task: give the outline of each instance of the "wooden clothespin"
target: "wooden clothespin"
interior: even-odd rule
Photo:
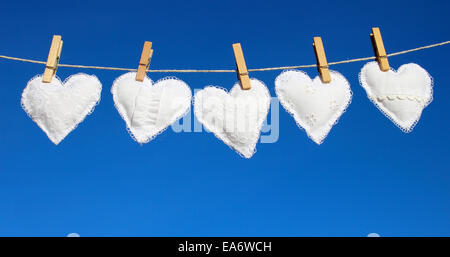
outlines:
[[[48,58],[46,63],[46,67],[44,72],[42,82],[46,83],[50,83],[55,75],[57,70],[58,63],[60,58],[63,42],[60,35],[54,35],[52,41],[51,46],[49,52]]]
[[[153,49],[151,49],[152,46],[152,42],[146,41],[145,41],[142,52],[136,76],[136,81],[142,82],[144,79],[146,75],[147,70],[149,66],[151,58],[153,53]]]
[[[247,90],[251,89],[251,86],[248,72],[240,43],[236,43],[234,44],[233,45],[233,49],[235,57],[237,69],[238,78],[240,81],[242,90]]]
[[[315,53],[317,64],[318,71],[320,75],[320,77],[323,83],[329,83],[331,80],[331,78],[327,61],[321,37],[314,37],[314,41],[313,45]]]
[[[383,41],[381,35],[380,30],[378,27],[374,27],[373,29],[372,27],[372,34],[370,34],[370,36],[374,52],[378,63],[380,68],[382,71],[386,71],[390,70],[390,68],[388,60]]]

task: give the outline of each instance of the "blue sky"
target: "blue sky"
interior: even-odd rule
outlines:
[[[384,117],[368,99],[357,78],[364,61],[332,67],[348,78],[354,95],[351,105],[321,146],[317,146],[297,126],[291,116],[280,107],[280,133],[277,143],[257,145],[258,152],[250,160],[242,158],[209,133],[178,133],[168,130],[149,143],[141,146],[132,140],[113,104],[110,89],[112,82],[123,72],[60,68],[57,75],[62,79],[79,72],[97,75],[103,85],[102,100],[92,114],[58,146],[54,146],[20,107],[20,98],[27,81],[44,70],[43,65],[0,60],[1,87],[0,94],[0,236],[62,236],[75,232],[83,236],[364,236],[372,232],[385,236],[450,236],[450,171],[448,162],[450,138],[448,114],[450,103],[450,77],[447,70],[450,47],[446,46],[389,58],[393,68],[409,62],[418,63],[434,77],[434,101],[424,110],[421,120],[411,133],[405,134]],[[347,1],[219,1],[111,1],[31,2],[10,1],[2,5],[0,54],[42,60],[46,59],[52,35],[61,34],[64,41],[61,63],[137,68],[143,41],[152,41],[154,53],[150,68],[235,69],[232,43],[241,42],[248,68],[309,64],[316,62],[312,46],[313,36],[322,36],[328,60],[335,61],[373,55],[369,35],[372,26],[380,26],[388,53],[449,40],[450,26],[447,13],[450,3],[446,1],[379,1],[375,4],[365,1],[354,3]],[[211,84],[230,89],[237,79],[234,73],[167,74],[151,73],[152,80],[174,75],[183,80],[194,90]],[[274,80],[280,71],[254,72],[249,75],[264,81],[274,97]],[[317,76],[316,68],[304,69],[311,76]]]

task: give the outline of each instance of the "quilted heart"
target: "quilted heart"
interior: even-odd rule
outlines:
[[[92,112],[95,106],[100,100],[102,85],[96,76],[84,74],[80,73],[69,77],[63,84],[58,77],[54,77],[51,83],[43,83],[40,75],[35,77],[29,81],[23,92],[21,102],[22,106],[25,111],[47,135],[52,142],[57,145],[89,114]]]
[[[111,91],[116,108],[121,116],[124,120],[131,136],[139,143],[146,143],[150,141],[174,122],[185,115],[189,111],[191,100],[191,91],[187,84],[182,81],[175,78],[165,78],[154,84],[147,76],[142,83],[135,80],[136,72],[130,72],[121,76],[114,81]]]
[[[350,86],[345,77],[335,71],[330,71],[331,79],[331,83],[323,83],[318,75],[313,81],[305,72],[294,70],[290,70],[284,72],[277,77],[275,81],[275,91],[282,105],[294,118],[298,126],[304,128],[308,136],[317,144],[321,144],[333,126],[346,109],[351,101],[352,94]]]
[[[370,100],[392,121],[404,132],[410,132],[413,128],[420,118],[422,111],[432,100],[432,78],[423,68],[416,64],[412,63],[402,65],[397,71],[391,70],[384,72],[380,70],[377,62],[368,62],[362,69],[359,75],[360,83],[365,90]]]
[[[260,81],[256,79],[251,79],[251,90],[241,90],[240,82],[235,84],[229,93],[222,89],[212,86],[206,87],[195,94],[194,101],[194,111],[197,119],[204,125],[206,129],[214,133],[216,137],[246,158],[250,158],[256,151],[256,144],[259,138],[262,125],[267,115],[270,104],[270,93],[264,84]]]

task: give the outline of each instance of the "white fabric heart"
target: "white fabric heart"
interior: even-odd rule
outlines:
[[[289,70],[280,74],[275,81],[275,91],[282,105],[294,118],[298,126],[304,128],[308,136],[317,144],[321,144],[333,126],[335,124],[351,102],[352,94],[349,83],[344,76],[335,71],[330,71],[331,79],[331,83],[323,83],[318,75],[313,81],[305,72],[294,70]]]
[[[50,83],[43,83],[41,75],[36,76],[29,81],[22,94],[21,104],[25,111],[32,119],[47,135],[52,142],[57,145],[89,114],[92,112],[95,106],[100,100],[102,85],[96,76],[84,74],[80,73],[69,77],[63,84],[59,78],[55,76]]]
[[[270,104],[270,94],[266,86],[260,81],[256,79],[250,79],[251,89],[247,90],[242,90],[239,82],[235,84],[228,94],[224,89],[212,86],[206,87],[195,94],[194,101],[194,111],[197,119],[204,125],[206,129],[214,133],[216,137],[221,140],[245,158],[250,158],[256,151],[256,144],[259,138],[262,125],[267,115]]]
[[[423,68],[416,64],[412,63],[402,65],[397,72],[392,69],[386,72],[381,71],[377,62],[368,62],[361,70],[359,77],[360,83],[365,90],[369,99],[392,121],[404,132],[410,132],[413,128],[420,118],[422,111],[432,100],[432,78]]]
[[[163,132],[168,126],[186,114],[190,108],[192,94],[188,85],[182,81],[175,78],[165,78],[155,83],[146,76],[143,82],[135,81],[136,72],[130,72],[120,76],[115,80],[111,89],[115,106],[121,116],[125,122],[131,137],[139,143],[146,143],[155,138],[158,134]]]

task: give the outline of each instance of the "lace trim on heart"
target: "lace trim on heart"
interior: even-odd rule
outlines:
[[[166,130],[170,125],[162,129],[153,135],[142,142],[138,142],[131,130],[131,128],[129,128],[127,123],[125,121],[126,125],[126,129],[131,138],[137,142],[141,145],[147,143],[151,141]],[[126,119],[125,115],[124,117],[125,111],[116,98],[116,94],[115,89],[114,87],[111,88],[111,92],[113,95],[113,100],[115,108],[117,109],[119,114],[124,121],[126,120]],[[190,93],[190,101],[188,102],[192,103],[192,92],[189,86],[183,81],[173,76],[168,76],[163,78],[162,78],[155,82],[152,81],[154,80],[148,79],[152,82],[152,86],[156,84],[165,80],[176,80],[183,83],[188,89]],[[189,113],[190,109],[190,104],[184,113],[183,113],[179,116],[174,118],[170,123],[171,124],[172,124],[179,119],[185,116]],[[116,82],[122,75],[120,76],[114,80],[113,84],[114,86]],[[136,74],[136,72],[129,72],[132,73]]]
[[[404,95],[398,94],[396,95],[388,95],[380,97],[381,96],[377,96],[377,100],[381,101],[392,100],[408,100],[415,101],[419,103],[423,103],[425,106],[427,102],[427,99],[420,97],[412,95]]]
[[[70,76],[65,79],[63,83],[61,80],[56,74],[53,79],[57,79],[63,87],[68,80],[75,76],[80,76],[85,78],[89,78],[93,77],[98,81],[99,87],[96,93],[96,98],[99,99],[95,102],[90,104],[87,109],[83,114],[83,118],[77,123],[72,126],[73,127],[68,128],[68,132],[65,137],[61,139],[57,139],[50,136],[45,129],[38,124],[35,119],[31,116],[30,111],[26,106],[26,91],[28,91],[28,84],[35,79],[43,76],[40,74],[36,75],[31,79],[28,82],[22,94],[21,103],[20,103],[23,110],[26,112],[27,116],[35,122],[41,130],[43,130],[54,144],[57,145],[72,131],[76,129],[78,125],[82,123],[88,115],[92,114],[96,106],[100,103],[101,99],[102,84],[95,75],[90,75],[83,73],[78,73]],[[57,143],[54,141],[58,141]]]
[[[372,98],[368,93],[367,96],[374,105],[378,108],[381,113],[385,116],[399,128],[402,132],[407,133],[411,132],[420,119],[421,113],[409,128],[404,128],[396,121],[388,113],[383,110],[382,106],[378,103],[378,99]],[[430,84],[428,85],[430,89],[430,95],[429,99],[419,99],[423,105],[423,109],[431,103],[433,99],[433,95],[434,79],[424,68],[420,69],[430,78]],[[367,62],[363,67],[360,72],[358,76],[360,85],[367,91],[368,86],[366,82],[366,75],[361,72],[369,65],[377,62]],[[390,70],[396,73],[401,70],[407,64],[403,64],[405,65],[400,66],[397,71],[390,66]],[[414,64],[416,65],[420,67],[420,65]],[[388,100],[393,100],[392,98]],[[415,63],[411,63],[409,64],[413,64]],[[417,99],[412,99],[415,100]]]
[[[279,93],[278,88],[279,87],[275,87],[276,94],[285,110],[291,115],[299,128],[305,131],[307,135],[311,140],[319,145],[323,143],[324,140],[328,135],[331,131],[332,127],[338,123],[339,119],[346,111],[351,102],[353,97],[353,93],[351,90],[350,85],[343,75],[336,71],[328,70],[335,76],[339,76],[343,77],[346,83],[348,90],[349,96],[349,100],[346,105],[339,106],[339,108],[328,122],[326,123],[327,131],[317,142],[315,140],[308,132],[304,127],[300,117],[296,118],[295,109],[293,103],[287,99],[283,97],[283,95]],[[288,69],[290,70],[285,70],[277,76],[275,83],[277,86],[277,81],[284,73],[293,71],[302,73],[306,76],[311,79],[307,73],[303,71],[294,69]],[[316,120],[313,114],[306,118],[306,123],[312,123]]]

